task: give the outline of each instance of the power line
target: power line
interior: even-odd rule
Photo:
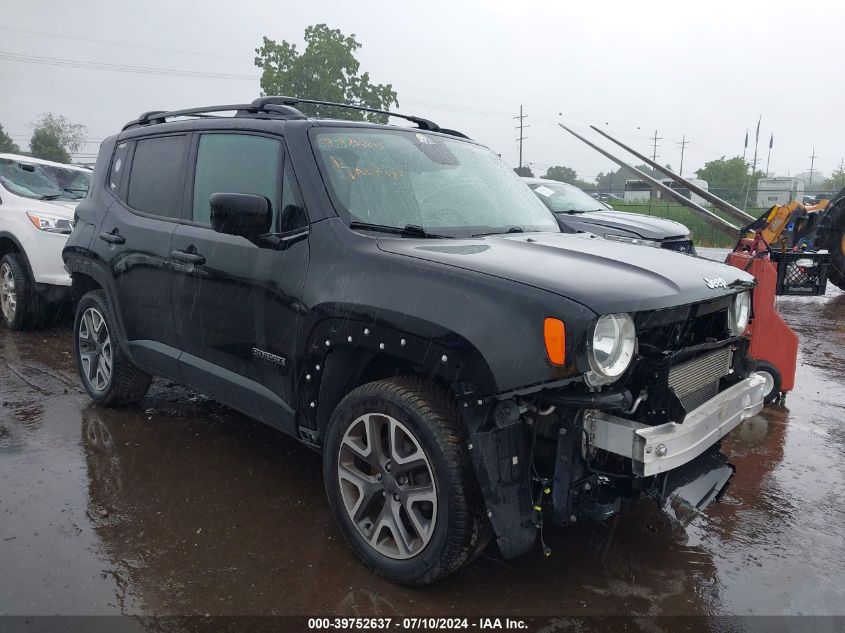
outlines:
[[[244,80],[255,81],[259,80],[260,76],[243,74],[206,72],[154,67],[116,64],[59,58],[43,57],[4,51],[0,51],[0,59],[19,62],[66,67],[146,74],[152,74],[181,77],[212,79]]]
[[[245,58],[238,58],[211,53],[174,49],[162,48],[119,41],[93,39],[70,35],[23,29],[5,26],[0,26],[0,29],[33,35],[85,42],[113,46],[119,46],[138,49],[180,54],[206,57],[244,62],[249,61]]]

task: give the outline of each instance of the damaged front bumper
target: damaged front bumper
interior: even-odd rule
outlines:
[[[586,410],[584,417],[584,427],[588,434],[590,446],[632,459],[633,475],[641,477],[649,477],[675,469],[695,459],[746,419],[758,413],[763,407],[765,377],[759,374],[753,374],[747,378],[721,392],[716,396],[688,413],[681,424],[670,422],[656,426],[650,426],[597,410]]]

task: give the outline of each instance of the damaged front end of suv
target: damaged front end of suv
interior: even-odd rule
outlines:
[[[561,385],[516,391],[474,411],[471,448],[501,552],[515,557],[534,545],[538,529],[546,518],[563,527],[581,520],[605,520],[618,513],[624,501],[647,494],[673,519],[684,525],[723,492],[735,469],[719,449],[720,439],[763,407],[764,377],[755,374],[747,353],[748,341],[743,335],[750,317],[751,285],[749,279],[735,279],[728,294],[677,306],[601,315],[588,325],[581,347],[563,352],[576,355],[577,374],[564,378]],[[564,358],[547,326],[545,343],[550,364]],[[722,278],[701,278],[702,287],[730,287]]]

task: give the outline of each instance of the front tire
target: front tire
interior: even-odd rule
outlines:
[[[764,386],[764,404],[768,405],[776,401],[781,396],[781,374],[772,364],[765,361],[757,361],[755,371],[764,374],[766,378],[766,383]]]
[[[347,395],[334,411],[327,430],[324,457],[324,475],[329,504],[342,532],[359,558],[376,573],[394,582],[409,585],[430,584],[456,571],[473,558],[487,523],[466,445],[465,430],[455,403],[444,389],[418,378],[403,377],[365,384]]]
[[[74,328],[74,347],[79,373],[84,387],[92,401],[105,406],[119,406],[139,403],[149,389],[151,377],[133,364],[123,351],[116,337],[118,331],[112,309],[107,297],[101,289],[84,294],[77,307]]]

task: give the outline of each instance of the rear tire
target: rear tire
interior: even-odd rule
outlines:
[[[37,295],[34,285],[27,271],[23,255],[16,253],[9,253],[0,258],[0,314],[7,328],[14,331],[19,331],[37,328],[43,321],[44,314],[43,303]]]
[[[838,224],[834,226],[831,232],[829,244],[829,250],[831,254],[831,263],[828,276],[830,281],[840,289],[845,291],[845,213]]]
[[[466,431],[454,401],[445,389],[419,378],[401,377],[366,384],[350,392],[334,411],[327,430],[324,457],[325,482],[329,504],[341,530],[357,556],[376,573],[396,583],[407,585],[430,584],[458,570],[475,556],[488,524],[466,445]]]
[[[123,406],[140,402],[148,390],[151,382],[151,377],[132,363],[123,351],[119,341],[115,318],[108,298],[102,290],[95,290],[84,295],[78,304],[74,325],[74,349],[79,372],[84,388],[93,401],[104,406]]]

